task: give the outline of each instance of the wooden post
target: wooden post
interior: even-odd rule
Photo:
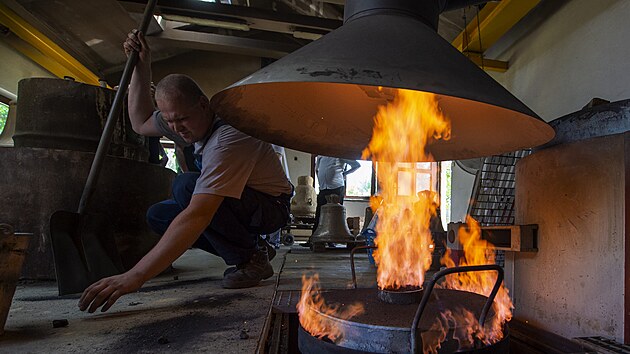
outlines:
[[[0,335],[4,334],[4,328],[13,297],[20,274],[31,234],[15,234],[12,227],[7,224],[0,224]]]

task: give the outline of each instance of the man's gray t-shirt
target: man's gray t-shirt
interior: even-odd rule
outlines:
[[[336,189],[344,186],[344,181],[343,174],[345,163],[340,160],[339,158],[323,156],[318,156],[316,160],[316,167],[318,180],[320,189]]]
[[[239,199],[245,186],[272,196],[291,193],[292,189],[275,152],[270,144],[247,135],[226,124],[220,126],[207,137],[195,143],[195,153],[202,155],[202,167],[201,174],[196,183],[193,194],[211,194]],[[153,116],[156,126],[167,138],[177,137],[181,140],[179,136],[169,128],[167,123],[162,119],[160,111],[156,111]]]

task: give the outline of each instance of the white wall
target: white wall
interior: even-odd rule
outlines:
[[[623,343],[624,321],[624,257],[626,201],[625,164],[628,136],[618,134],[558,145],[539,151],[521,160],[517,166],[516,209],[515,219],[517,224],[538,224],[538,253],[514,253],[514,284],[511,293],[515,307],[515,316],[536,326],[569,338],[587,336],[603,336]]]
[[[22,78],[39,77],[54,77],[51,73],[41,67],[37,64],[33,62],[28,58],[15,50],[5,42],[0,39],[0,88],[1,88],[17,96],[18,83]]]
[[[539,196],[559,196],[547,199],[536,208],[519,198],[531,197],[529,192],[522,190],[517,177],[517,212],[520,222],[541,223],[553,230],[566,226],[565,234],[544,232],[540,234],[540,250],[538,254],[518,254],[516,258],[515,288],[516,304],[520,305],[515,313],[536,321],[536,325],[569,337],[580,335],[603,335],[623,342],[623,297],[624,267],[621,261],[616,266],[617,272],[606,271],[599,266],[603,260],[624,254],[623,246],[626,235],[622,232],[606,232],[623,222],[623,211],[613,219],[607,220],[603,228],[592,229],[582,214],[570,210],[569,205],[579,209],[583,204],[569,201],[565,206],[553,206],[565,196],[557,194],[558,188],[539,180],[544,173],[533,177],[528,187]],[[527,36],[500,55],[497,59],[510,61],[510,69],[505,73],[492,75],[504,86],[547,121],[581,109],[595,96],[612,101],[630,98],[630,47],[627,43],[630,36],[630,26],[626,23],[630,15],[630,0],[572,0],[557,10],[553,15],[531,31]],[[549,214],[539,214],[543,210],[552,211],[563,216],[550,224]],[[541,169],[550,173],[554,167],[548,164]],[[575,218],[586,226],[577,228]],[[592,214],[598,216],[601,211],[592,208]],[[603,167],[608,174],[614,171]],[[589,186],[588,182],[582,181],[582,185]],[[570,171],[572,166],[562,166]],[[529,210],[519,210],[519,205]],[[583,161],[575,158],[574,163]],[[604,240],[608,246],[602,247]]]
[[[630,16],[630,0],[572,0],[518,43],[497,58],[509,62],[509,70],[502,74],[493,74],[493,77],[544,119],[549,121],[569,113],[579,110],[593,98],[598,97],[612,101],[630,98],[630,45],[626,44],[630,36],[630,27],[627,21]]]
[[[346,208],[346,217],[360,217],[363,222],[365,215],[365,210],[369,205],[369,201],[357,200],[344,200],[344,205]]]
[[[291,149],[285,148],[286,158],[287,156],[287,162],[292,183],[297,187],[297,181],[299,176],[311,176],[311,154]]]
[[[630,45],[626,45],[630,34],[630,26],[626,24],[630,15],[630,0],[572,0],[560,8],[551,16],[527,34],[524,38],[493,58],[509,62],[509,70],[504,73],[488,73],[547,122],[581,109],[594,97],[615,101],[630,98]],[[456,173],[454,168],[452,184],[452,220],[456,221],[462,210],[466,210],[472,187],[472,183],[466,177]]]

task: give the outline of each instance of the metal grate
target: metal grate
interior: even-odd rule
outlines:
[[[594,350],[598,353],[608,354],[617,353],[630,354],[630,345],[626,345],[618,343],[613,340],[602,337],[581,337],[579,338],[575,338],[574,340],[582,345],[587,348]]]
[[[481,226],[514,225],[514,219],[515,171],[515,164],[522,158],[530,154],[531,150],[528,149],[484,158],[482,165],[476,175],[473,190],[471,203],[469,205],[468,214],[480,223]]]

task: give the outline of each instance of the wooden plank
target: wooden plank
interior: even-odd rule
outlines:
[[[303,274],[311,275],[315,274],[319,274],[320,280],[320,287],[323,289],[343,289],[352,287],[352,277],[350,259],[350,253],[328,252],[319,253],[305,252],[293,252],[293,249],[287,256],[283,267],[279,275],[278,291],[301,291],[302,283],[301,279]],[[355,255],[355,262],[358,287],[376,287],[376,267],[370,264],[366,253],[359,253]]]

